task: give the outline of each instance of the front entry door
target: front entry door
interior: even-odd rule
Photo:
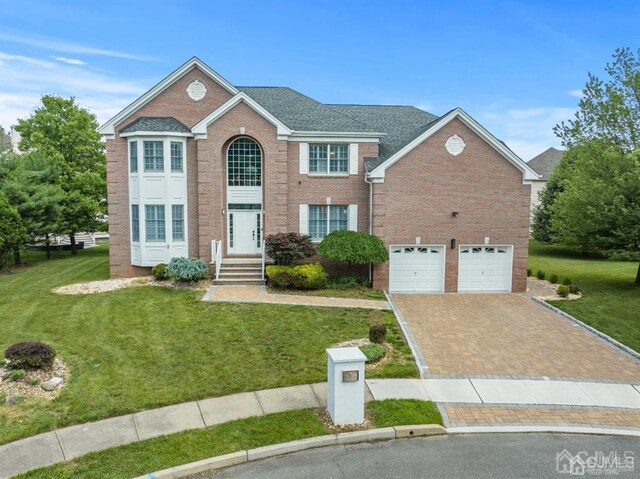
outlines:
[[[229,210],[228,229],[229,253],[239,255],[250,255],[261,253],[262,235],[262,224],[261,211],[239,211]]]

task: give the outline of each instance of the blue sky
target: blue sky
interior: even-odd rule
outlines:
[[[73,96],[103,122],[195,54],[235,85],[287,85],[325,103],[411,104],[440,115],[459,105],[527,160],[546,148],[559,145],[550,128],[558,122],[572,117],[589,71],[599,75],[616,47],[639,47],[640,2],[634,1],[392,1],[251,1],[233,2],[203,1],[64,1],[0,0],[0,125],[6,128],[30,113],[44,93]]]

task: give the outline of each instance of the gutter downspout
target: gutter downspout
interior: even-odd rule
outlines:
[[[364,178],[365,182],[369,184],[369,235],[373,234],[373,226],[372,222],[373,216],[373,183],[367,179],[367,174],[365,170],[365,174]],[[368,270],[369,280],[369,285],[372,285],[373,266],[370,262]]]

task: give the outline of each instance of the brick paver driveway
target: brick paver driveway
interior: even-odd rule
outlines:
[[[515,294],[480,294],[398,295],[393,297],[410,328],[425,358],[432,375],[500,375],[590,379],[640,383],[640,363],[635,361],[610,344],[564,318],[522,296]]]

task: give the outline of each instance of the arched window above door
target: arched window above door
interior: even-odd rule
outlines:
[[[260,147],[257,142],[250,138],[246,137],[242,137],[235,140],[228,146],[227,156],[228,186],[261,186],[262,174],[262,152]]]

